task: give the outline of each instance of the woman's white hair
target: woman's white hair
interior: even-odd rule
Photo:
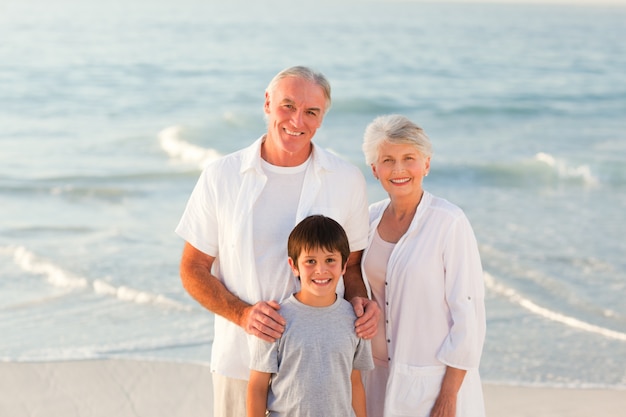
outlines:
[[[380,147],[384,143],[413,145],[419,153],[426,157],[432,156],[432,146],[430,140],[422,128],[417,125],[404,116],[400,115],[384,115],[376,118],[367,126],[364,135],[364,139],[362,147],[365,156],[366,164],[371,165],[377,161]]]

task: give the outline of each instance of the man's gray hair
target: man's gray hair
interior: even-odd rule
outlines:
[[[288,77],[295,77],[304,79],[312,82],[318,85],[322,88],[326,100],[325,113],[331,108],[331,87],[329,82],[323,74],[315,71],[310,68],[303,66],[294,66],[285,69],[278,73],[270,82],[265,91],[271,95],[274,91],[279,81]]]

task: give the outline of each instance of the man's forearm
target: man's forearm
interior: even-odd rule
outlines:
[[[180,274],[183,285],[186,290],[197,302],[210,311],[227,319],[240,326],[245,309],[250,306],[230,292],[211,272],[211,268],[214,258],[208,256],[199,251],[189,244],[186,244],[181,261]]]
[[[345,294],[344,298],[348,301],[357,296],[367,298],[367,290],[362,276],[361,263],[362,251],[352,252],[349,257],[344,275]]]

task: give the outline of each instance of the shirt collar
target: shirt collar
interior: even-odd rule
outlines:
[[[264,175],[261,163],[261,145],[265,139],[265,135],[263,135],[247,148],[244,151],[240,172],[243,173],[250,170],[254,170],[259,175]],[[326,170],[327,171],[332,171],[332,164],[328,152],[323,152],[322,149],[313,142],[312,142],[312,163],[316,173]]]

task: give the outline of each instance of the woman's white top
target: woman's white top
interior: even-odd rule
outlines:
[[[484,416],[484,407],[478,370],[486,329],[483,274],[476,240],[471,226],[462,209],[425,191],[408,230],[394,247],[387,263],[384,287],[384,334],[376,336],[385,338],[390,371],[385,404],[385,416],[414,416],[427,415],[438,393],[446,366],[468,370],[457,401],[457,416]],[[391,201],[386,199],[370,205],[370,243],[364,254],[366,263],[382,214]],[[370,279],[365,270],[365,278]]]

